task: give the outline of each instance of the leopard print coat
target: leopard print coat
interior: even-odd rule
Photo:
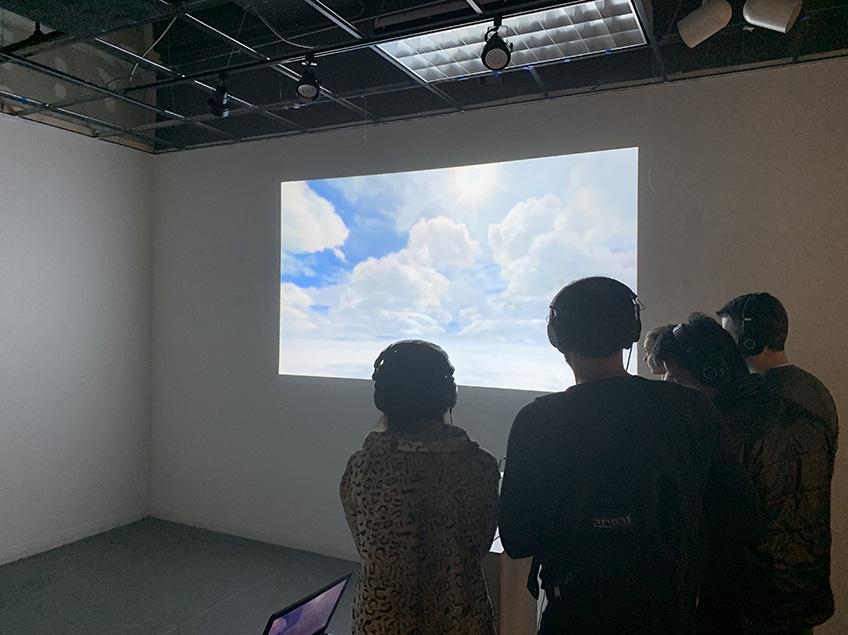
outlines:
[[[435,422],[412,434],[378,430],[368,435],[362,448],[350,458],[339,488],[349,528],[362,560],[354,607],[353,635],[494,635],[493,614],[482,570],[482,558],[488,553],[496,530],[499,472],[496,460],[472,441],[460,427]]]

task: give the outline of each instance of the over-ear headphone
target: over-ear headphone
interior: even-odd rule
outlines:
[[[742,354],[750,356],[757,355],[764,350],[765,344],[760,338],[751,313],[752,306],[759,294],[749,294],[743,305],[741,320],[741,325],[738,335],[737,344]]]
[[[413,409],[429,406],[443,413],[456,405],[457,397],[457,389],[454,379],[454,368],[444,350],[435,344],[421,340],[404,340],[393,344],[383,350],[375,361],[372,377],[374,383],[374,403],[378,410],[387,414],[392,411]]]
[[[686,357],[691,370],[695,373],[702,384],[709,387],[718,387],[724,384],[729,376],[729,368],[725,359],[715,354],[707,354],[697,349],[689,331],[689,325],[682,323],[673,328],[672,333],[677,345]]]
[[[641,315],[642,306],[638,300],[638,296],[626,285],[616,280],[609,278],[598,277],[579,280],[566,286],[555,296],[550,305],[547,321],[547,334],[550,344],[561,351],[571,350],[573,343],[570,338],[575,329],[575,323],[582,317],[573,315],[564,307],[559,307],[560,299],[564,294],[573,290],[573,285],[590,281],[601,281],[628,298],[633,307],[633,320],[624,328],[623,339],[620,348],[626,348],[640,340],[642,328]]]

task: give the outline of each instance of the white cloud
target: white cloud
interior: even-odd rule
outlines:
[[[486,226],[493,216],[501,217],[503,211],[500,204],[491,204],[507,187],[502,164],[493,163],[404,173],[354,177],[333,182],[333,186],[351,203],[366,204],[377,214],[389,219],[396,230],[403,232],[408,231],[423,218],[445,217],[464,223],[469,229],[473,238],[479,232],[484,239]]]
[[[627,264],[630,260],[630,252],[617,253],[574,236],[560,234],[556,232],[550,232],[534,239],[527,254],[509,263],[502,271],[502,276],[508,281],[506,294],[514,297],[549,301],[560,288],[572,280],[593,275],[606,275],[623,281],[628,284],[633,284]]]
[[[635,284],[635,223],[624,215],[632,212],[607,205],[602,190],[585,182],[576,169],[570,178],[571,185],[567,198],[549,194],[519,202],[506,215],[501,222],[489,226],[489,245],[494,259],[501,267],[501,276],[507,284],[506,295],[514,298],[547,300],[565,284],[574,279],[591,275],[609,275],[631,285]]]
[[[556,196],[548,194],[540,198],[530,198],[515,205],[506,215],[500,223],[490,225],[488,232],[490,246],[494,260],[503,267],[526,254],[535,239],[541,234],[549,232],[553,229],[555,220],[563,211],[562,201]]]
[[[449,288],[449,280],[442,274],[430,267],[410,264],[401,252],[378,258],[371,258],[356,265],[352,271],[340,298],[339,310],[350,309],[362,310],[367,320],[370,311],[385,310],[405,310],[414,313],[429,314],[437,318],[446,316],[441,309],[442,301]]]
[[[402,253],[412,261],[436,267],[467,267],[472,265],[480,250],[480,244],[471,239],[467,228],[464,224],[455,222],[445,217],[438,217],[430,219],[421,219],[411,228],[407,248]]]
[[[290,253],[312,253],[342,246],[349,235],[349,231],[331,203],[316,193],[304,181],[281,183],[282,217],[282,245],[284,250]]]
[[[291,283],[285,282],[280,285],[280,319],[281,333],[287,335],[301,334],[313,331],[317,328],[314,314],[310,311],[310,307],[314,304],[313,299],[307,291]]]

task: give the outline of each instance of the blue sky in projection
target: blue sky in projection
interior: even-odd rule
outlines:
[[[387,342],[414,337],[436,341],[469,367],[457,375],[474,385],[553,389],[567,382],[560,359],[546,342],[544,324],[549,300],[565,282],[588,275],[611,275],[634,287],[636,282],[637,149],[631,149],[405,173],[282,183],[281,188],[282,215],[280,372],[288,374],[368,378],[373,357]],[[486,368],[494,351],[513,371]]]

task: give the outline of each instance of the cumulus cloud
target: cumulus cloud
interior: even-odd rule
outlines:
[[[314,331],[317,327],[314,317],[309,308],[315,303],[307,291],[291,283],[283,282],[280,287],[280,317],[281,333],[292,335],[302,334]]]
[[[290,253],[311,253],[339,247],[346,241],[349,231],[331,203],[316,193],[303,181],[282,183],[281,187],[282,213],[282,245],[284,250]]]
[[[338,306],[340,311],[351,309],[364,311],[367,318],[368,311],[386,310],[403,311],[445,318],[445,312],[441,310],[442,302],[449,288],[449,280],[433,268],[409,263],[402,252],[379,258],[371,258],[356,265],[352,271],[342,291]]]
[[[540,198],[531,198],[515,205],[506,215],[500,223],[490,225],[488,232],[489,243],[494,260],[503,268],[526,253],[539,235],[552,231],[556,218],[563,213],[563,203],[557,196],[546,195]]]
[[[607,205],[600,189],[582,182],[579,175],[572,175],[568,198],[550,194],[530,198],[515,205],[500,222],[489,226],[488,237],[493,259],[500,265],[502,277],[507,284],[506,295],[517,298],[545,298],[571,280],[590,275],[609,275],[632,285],[635,272],[635,222],[622,216],[622,210]]]
[[[446,217],[438,217],[430,219],[421,219],[411,228],[407,247],[403,254],[413,262],[440,267],[467,267],[472,265],[480,250],[480,245],[470,237],[467,227]]]

